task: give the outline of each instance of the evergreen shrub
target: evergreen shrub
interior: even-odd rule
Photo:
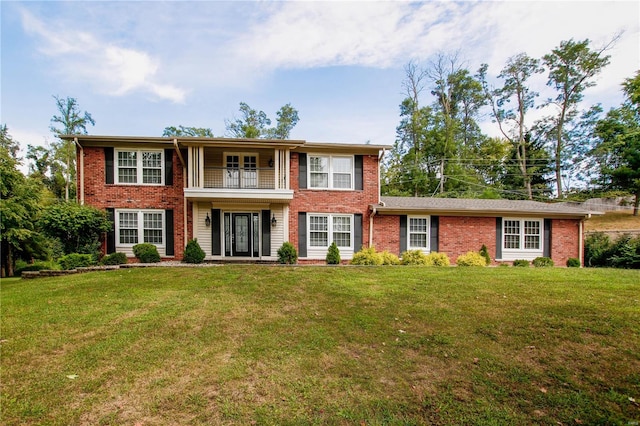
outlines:
[[[552,259],[548,257],[536,257],[532,262],[533,266],[536,267],[553,267],[554,263]]]
[[[341,259],[340,256],[340,252],[335,242],[332,242],[328,249],[328,251],[326,257],[326,263],[331,265],[335,265],[340,264]]]
[[[137,259],[142,263],[156,263],[160,262],[160,256],[156,246],[152,244],[148,243],[142,243],[133,246],[133,252]]]
[[[450,266],[450,258],[444,253],[432,252],[427,255],[427,265],[437,267],[446,267]]]
[[[479,253],[474,251],[470,251],[462,255],[457,258],[456,263],[459,266],[477,266],[486,267],[486,259]]]
[[[569,258],[566,263],[566,266],[569,267],[579,267],[581,266],[580,261],[578,258]]]
[[[115,252],[110,254],[103,257],[100,263],[103,265],[116,265],[127,264],[128,260],[125,254],[120,252]]]
[[[206,256],[205,252],[202,249],[196,239],[191,239],[187,244],[184,253],[183,262],[193,264],[198,264],[203,262]]]
[[[517,259],[513,261],[513,266],[516,267],[528,267],[530,266],[530,262],[528,260],[522,259]]]
[[[90,254],[71,253],[59,258],[58,262],[63,270],[70,270],[75,269],[79,267],[87,267],[96,265],[96,261],[94,256]]]
[[[297,263],[298,256],[297,251],[295,247],[292,243],[288,242],[284,242],[277,252],[278,258],[278,262],[281,264],[293,264]]]
[[[427,255],[420,250],[410,250],[402,253],[401,257],[403,265],[428,265],[428,260]]]

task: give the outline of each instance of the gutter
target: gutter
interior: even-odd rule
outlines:
[[[85,197],[84,192],[85,194],[84,187],[84,150],[82,146],[79,142],[77,137],[74,137],[73,140],[76,146],[80,149],[78,173],[78,179],[80,182],[79,194],[80,196],[80,204],[84,206]]]

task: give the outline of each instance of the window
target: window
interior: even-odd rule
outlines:
[[[131,246],[140,243],[149,243],[160,246],[164,244],[164,210],[152,211],[118,210],[116,227],[117,229],[117,244]]]
[[[408,235],[407,241],[408,241],[408,250],[417,250],[429,251],[429,233],[430,221],[429,217],[409,217],[407,229]]]
[[[163,152],[160,150],[151,150],[149,151],[117,151],[117,183],[122,184],[138,184],[163,185]]]
[[[309,155],[309,187],[317,189],[353,189],[353,165],[354,161],[352,156],[319,156]]]
[[[234,153],[232,154],[225,154],[226,162],[226,176],[225,187],[230,188],[258,188],[258,156],[255,154],[250,154]]]
[[[508,250],[537,251],[542,250],[542,228],[540,220],[506,219],[503,222],[503,249]]]
[[[328,248],[331,243],[335,242],[338,247],[347,248],[352,247],[353,225],[353,215],[325,215],[309,214],[309,247],[320,247],[324,249]]]

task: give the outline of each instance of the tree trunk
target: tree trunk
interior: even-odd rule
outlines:
[[[635,195],[635,201],[634,205],[633,216],[639,216],[640,198],[640,191],[637,191]]]

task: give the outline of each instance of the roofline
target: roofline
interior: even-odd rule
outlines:
[[[476,208],[466,209],[458,208],[452,209],[420,207],[387,207],[376,204],[370,205],[370,210],[375,210],[376,214],[385,215],[395,215],[411,213],[422,213],[437,214],[445,216],[493,216],[497,217],[512,216],[532,217],[561,218],[571,218],[588,219],[593,215],[603,215],[603,212],[595,211],[574,211],[570,212],[552,211],[543,211],[496,209],[482,209]]]

